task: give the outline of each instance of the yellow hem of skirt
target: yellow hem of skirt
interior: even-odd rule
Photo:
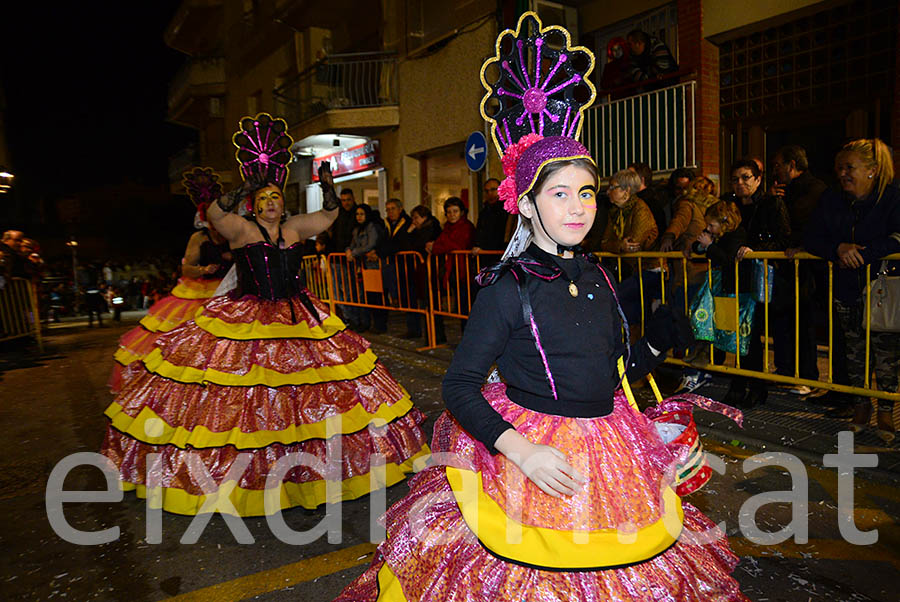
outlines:
[[[177,366],[164,359],[159,348],[156,348],[143,359],[148,371],[169,379],[184,383],[206,384],[211,383],[226,386],[249,386],[264,385],[270,387],[294,385],[316,384],[326,382],[352,380],[369,373],[375,368],[377,359],[371,348],[347,364],[307,369],[287,374],[279,372],[254,364],[246,374],[240,375],[209,369],[204,370],[186,366]]]
[[[324,503],[332,503],[356,499],[384,487],[389,487],[403,480],[406,474],[422,467],[431,453],[426,443],[419,452],[401,464],[391,463],[384,466],[383,479],[369,473],[352,477],[339,482],[339,493],[327,492],[325,479],[301,483],[283,482],[279,492],[278,509],[282,510],[298,506],[308,509],[314,509]],[[210,496],[190,494],[178,488],[158,488],[158,491],[152,491],[147,503],[153,509],[161,508],[168,512],[184,515],[196,515]],[[266,512],[265,503],[266,490],[252,490],[239,487],[234,480],[220,484],[219,490],[212,496],[227,495],[236,511],[227,513],[244,517],[268,515],[275,512]],[[135,491],[138,497],[147,499],[147,486],[120,480],[120,488],[124,491]],[[206,511],[211,511],[212,502]],[[376,481],[373,487],[373,477]]]
[[[664,514],[656,522],[631,532],[610,528],[579,532],[524,525],[508,516],[495,500],[484,492],[481,473],[447,466],[446,474],[460,510],[467,525],[487,549],[496,555],[512,561],[553,570],[573,570],[598,569],[638,563],[651,558],[664,551],[678,540],[683,524],[683,511],[681,500],[669,486],[663,491]]]
[[[168,317],[173,312],[169,312],[165,317],[161,318],[152,314],[148,314],[141,319],[139,324],[149,331],[155,333],[159,332],[164,333],[169,332],[193,318],[195,314],[202,309],[202,305],[198,305],[193,311],[182,317],[177,319],[169,319]]]
[[[181,281],[173,288],[170,294],[182,299],[206,299],[211,298],[222,280],[217,279],[208,283],[194,280],[191,282],[197,284],[197,286],[190,286]]]
[[[231,323],[217,318],[206,316],[201,311],[194,318],[195,323],[202,329],[219,338],[242,340],[248,340],[278,338],[326,339],[345,329],[344,323],[335,315],[330,315],[319,325],[310,327],[306,321],[295,324],[274,323],[264,324],[256,320],[250,323]]]
[[[385,561],[377,573],[378,591],[378,595],[375,602],[409,602],[402,590],[402,586],[386,562]]]
[[[124,348],[119,348],[114,354],[115,361],[124,366],[126,366],[134,362],[142,359],[144,357],[133,353],[129,351]]]
[[[414,407],[408,393],[404,392],[404,396],[392,405],[383,404],[373,413],[369,413],[359,403],[346,412],[314,423],[292,425],[280,431],[262,430],[248,433],[236,428],[226,431],[213,431],[203,426],[197,426],[190,430],[180,426],[172,427],[150,408],[144,406],[136,417],[132,417],[124,412],[122,406],[115,402],[111,403],[105,412],[115,429],[145,443],[155,445],[173,445],[180,448],[207,448],[231,445],[239,449],[255,449],[265,447],[274,443],[291,444],[312,439],[325,439],[337,434],[348,434],[358,432],[374,422],[375,426],[381,426],[404,416]]]

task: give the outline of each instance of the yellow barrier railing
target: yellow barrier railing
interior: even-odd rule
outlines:
[[[673,357],[667,358],[667,362],[714,372],[758,378],[782,384],[801,385],[844,393],[890,400],[900,400],[899,392],[872,389],[870,380],[871,320],[869,305],[872,282],[871,266],[866,266],[867,286],[864,292],[866,329],[865,387],[856,387],[834,382],[834,264],[807,253],[798,253],[789,257],[784,252],[752,252],[745,255],[744,260],[759,259],[763,262],[762,340],[763,352],[763,370],[751,370],[741,366],[741,353],[732,354],[733,366],[715,362],[714,344],[709,342],[709,360],[705,363],[689,362]],[[330,254],[325,262],[313,256],[303,259],[310,290],[318,297],[329,302],[333,310],[335,304],[418,313],[426,316],[428,348],[435,347],[435,316],[467,319],[475,296],[475,275],[484,267],[498,261],[500,252],[455,251],[445,255],[431,255],[425,263],[415,251],[401,253],[407,263],[405,278],[396,272],[397,290],[401,290],[400,303],[387,304],[381,278],[377,283],[374,275],[385,265],[378,259],[377,267],[363,268],[363,262],[350,260],[343,254]],[[827,307],[828,315],[827,376],[816,380],[800,377],[800,262],[827,263]],[[631,263],[639,274],[658,268],[660,301],[665,303],[672,293],[669,288],[678,282],[686,314],[690,314],[691,300],[688,296],[688,285],[702,277],[709,279],[710,262],[703,256],[685,256],[680,252],[644,252],[625,254],[598,252],[599,258],[615,261],[621,278],[623,263]],[[770,372],[770,298],[769,265],[772,260],[780,261],[779,270],[789,265],[793,267],[793,376]],[[645,305],[645,277],[637,278],[640,303],[640,331],[642,335],[649,310]],[[734,262],[734,297],[739,300],[740,262]],[[740,350],[742,338],[748,336],[735,327],[735,348]],[[734,302],[734,325],[740,325],[740,303]],[[898,253],[884,259],[900,260]],[[416,293],[416,277],[420,286]]]
[[[43,350],[43,345],[36,293],[29,280],[22,278],[11,278],[0,291],[0,342],[34,335],[40,349]]]

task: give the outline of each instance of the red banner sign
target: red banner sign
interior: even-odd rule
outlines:
[[[364,144],[333,154],[315,158],[312,163],[312,182],[318,181],[318,170],[320,165],[326,161],[330,162],[333,176],[337,177],[375,168],[379,165],[378,151],[379,147],[377,140],[372,140]]]

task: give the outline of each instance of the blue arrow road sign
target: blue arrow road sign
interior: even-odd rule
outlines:
[[[487,146],[485,136],[479,131],[474,131],[468,138],[465,145],[465,158],[469,169],[473,171],[479,171],[484,167],[487,155]]]

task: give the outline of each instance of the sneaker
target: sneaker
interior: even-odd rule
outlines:
[[[683,375],[678,387],[674,393],[677,394],[690,393],[712,382],[712,377],[709,373],[702,372]]]
[[[800,396],[807,396],[811,394],[812,390],[809,386],[803,385],[784,384],[778,386],[780,391]]]

